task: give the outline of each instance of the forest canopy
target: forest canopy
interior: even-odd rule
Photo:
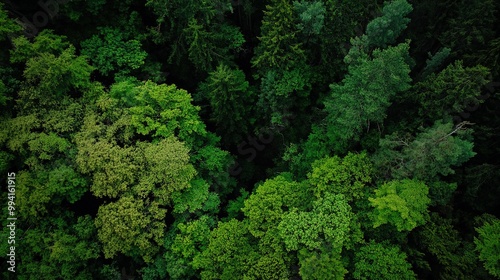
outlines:
[[[0,279],[147,279],[328,279],[500,279],[500,2],[494,0],[444,1],[236,0],[124,0],[29,0],[0,2],[0,157],[2,226],[0,248],[5,260],[1,265]]]

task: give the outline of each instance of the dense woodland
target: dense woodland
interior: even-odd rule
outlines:
[[[0,8],[0,160],[2,217],[7,217],[7,173],[16,172],[16,273],[7,270],[8,264],[2,260],[0,279],[228,279],[499,279],[500,271],[500,0],[422,0],[418,1],[336,0],[144,0],[3,1]],[[2,218],[2,256],[9,250],[7,220]]]

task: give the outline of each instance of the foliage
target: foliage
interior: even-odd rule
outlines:
[[[271,124],[283,125],[285,119],[289,117],[289,110],[294,109],[303,110],[308,104],[307,99],[311,89],[311,82],[310,67],[303,65],[298,65],[292,69],[286,70],[269,70],[262,76],[261,89],[258,100],[257,105],[261,112],[270,119]]]
[[[326,9],[322,1],[307,2],[303,1],[299,2],[294,0],[293,4],[295,11],[299,16],[300,21],[297,25],[297,29],[299,30],[307,36],[316,35],[320,34],[324,25],[324,21],[325,17]]]
[[[200,85],[199,92],[203,99],[207,99],[209,101],[211,113],[211,118],[216,124],[218,133],[224,139],[233,139],[233,141],[240,141],[243,134],[248,133],[250,125],[252,124],[251,117],[251,110],[248,105],[253,103],[254,99],[254,95],[253,91],[246,80],[244,72],[238,69],[234,70],[225,65],[219,65],[214,72],[210,72],[205,82]]]
[[[437,181],[440,175],[444,176],[455,173],[451,166],[458,166],[465,162],[475,155],[472,149],[474,144],[469,141],[468,131],[466,128],[467,123],[462,123],[454,127],[451,122],[436,121],[433,126],[425,129],[415,136],[402,137],[395,133],[380,140],[380,148],[374,158],[375,165],[385,178],[390,177],[397,179],[412,178],[428,182]]]
[[[82,50],[82,54],[90,58],[93,65],[104,75],[108,75],[114,72],[119,72],[122,74],[127,74],[131,71],[140,68],[144,63],[147,53],[141,49],[141,42],[135,39],[124,38],[123,33],[119,29],[108,27],[97,28],[99,31],[99,35],[95,35],[81,43]]]
[[[411,20],[406,17],[412,10],[412,6],[405,0],[394,0],[384,5],[381,16],[373,20],[367,25],[366,32],[370,46],[377,48],[383,48],[394,43],[399,35],[406,29],[407,25]]]
[[[277,226],[288,209],[294,207],[298,209],[305,209],[309,206],[308,200],[304,199],[309,193],[306,185],[291,181],[283,176],[278,176],[265,182],[257,188],[253,194],[244,202],[245,206],[242,210],[246,217],[248,217],[248,223],[247,227],[251,234],[258,238],[262,237],[269,229]]]
[[[335,253],[323,252],[319,253],[311,252],[305,249],[299,250],[299,259],[300,267],[299,274],[304,280],[313,279],[320,279],[327,280],[332,279],[339,280],[344,279],[345,274],[348,272],[344,267],[338,255],[335,255]]]
[[[392,181],[384,184],[375,191],[375,197],[369,198],[371,205],[375,208],[373,214],[374,228],[387,223],[394,225],[399,232],[405,230],[410,231],[416,227],[425,223],[428,218],[427,208],[431,200],[427,197],[429,189],[425,184],[414,180],[405,179],[400,181]]]
[[[408,56],[409,44],[401,44],[396,47],[390,47],[382,51],[376,50],[373,53],[373,59],[365,60],[360,63],[349,68],[349,73],[340,86],[332,83],[330,99],[325,102],[325,109],[328,113],[327,121],[328,125],[327,134],[334,146],[335,151],[339,152],[345,149],[349,141],[357,138],[363,128],[369,127],[372,122],[376,124],[382,122],[386,115],[385,111],[390,104],[392,98],[398,93],[409,89],[409,84],[411,80],[409,76],[410,70],[406,60]]]
[[[21,31],[21,26],[17,24],[11,19],[9,19],[8,15],[3,3],[0,3],[0,41],[4,41],[6,39],[13,33],[15,33]]]
[[[214,224],[213,220],[207,216],[203,216],[198,219],[187,223],[181,223],[177,226],[179,231],[172,240],[170,247],[165,255],[165,257],[168,262],[167,269],[169,276],[173,279],[184,279],[196,276],[196,271],[194,267],[194,258],[200,255],[207,247],[209,243],[210,233],[211,228]]]
[[[353,215],[351,208],[347,203],[344,196],[340,194],[336,195],[327,193],[323,197],[317,200],[313,204],[313,210],[310,212],[300,212],[294,209],[284,215],[282,220],[279,224],[278,228],[286,246],[287,250],[297,250],[300,248],[306,248],[310,250],[319,249],[323,246],[328,245],[338,250],[340,250],[344,244],[348,242],[349,238],[350,226]]]
[[[16,251],[15,275],[9,271],[11,263],[2,261],[0,279],[355,279],[491,279],[499,276],[499,159],[498,154],[500,47],[499,0],[444,1],[242,0],[94,0],[42,1],[36,7],[22,1],[5,1],[0,6],[0,172],[9,177],[5,190],[16,194],[0,197],[5,217],[15,216],[15,243],[1,242],[1,252]],[[1,236],[9,236],[11,220],[4,219]]]
[[[206,249],[199,255],[194,258],[193,265],[196,269],[201,269],[201,274],[202,279],[226,279],[243,278],[246,272],[255,264],[258,259],[256,253],[250,244],[247,235],[248,231],[246,227],[243,223],[233,219],[223,223],[219,222],[219,226],[210,233],[209,243]]]
[[[466,242],[461,238],[460,234],[450,219],[441,218],[437,213],[432,213],[431,218],[428,223],[423,226],[418,232],[416,237],[419,241],[419,245],[425,253],[432,256],[437,259],[437,263],[435,262],[431,263],[431,269],[436,270],[436,276],[442,279],[478,279],[471,274],[481,268],[476,265],[477,260],[477,256],[473,251],[473,245]]]
[[[361,247],[355,254],[355,267],[352,274],[354,279],[416,279],[416,275],[411,269],[411,265],[406,260],[407,255],[396,246],[382,243],[376,243],[372,241],[371,242]]]
[[[488,271],[492,275],[496,277],[500,277],[500,220],[496,219],[495,218],[492,222],[488,222],[476,229],[479,236],[473,240],[476,246],[476,249],[479,253],[479,259],[484,262],[484,266]]]
[[[415,94],[414,98],[420,103],[419,115],[426,119],[433,120],[441,119],[453,114],[459,114],[465,112],[466,108],[478,106],[485,101],[481,97],[481,88],[485,86],[488,82],[487,78],[489,74],[488,69],[482,66],[468,67],[464,68],[462,61],[456,61],[437,74],[431,74],[423,81],[415,85],[412,90]]]
[[[350,202],[362,198],[366,187],[371,181],[372,166],[366,153],[358,154],[350,153],[342,159],[337,156],[316,161],[312,164],[312,172],[308,174],[309,181],[314,187],[314,193],[317,198],[323,197],[324,193],[343,194],[349,203]]]
[[[426,60],[426,66],[423,70],[421,75],[424,78],[430,74],[434,72],[440,67],[441,67],[443,62],[448,58],[451,52],[451,48],[443,48],[433,55],[432,57],[430,53],[429,54],[429,59]]]
[[[272,0],[264,12],[264,17],[262,21],[260,43],[256,50],[256,55],[251,64],[262,71],[279,68],[287,70],[296,63],[300,61],[304,56],[304,52],[301,48],[301,43],[297,42],[296,38],[297,29],[294,23],[295,19],[293,13],[293,6],[289,1],[281,0]]]
[[[166,214],[166,210],[161,208],[161,204],[147,200],[137,199],[131,196],[122,196],[119,200],[100,207],[95,222],[98,232],[99,239],[103,244],[103,251],[106,258],[111,258],[119,252],[129,256],[137,247],[140,256],[147,262],[152,261],[152,257],[157,251],[163,235],[163,230],[165,226],[162,222]]]

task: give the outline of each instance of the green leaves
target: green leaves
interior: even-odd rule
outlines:
[[[191,146],[201,140],[193,135],[203,136],[206,134],[205,127],[197,115],[199,108],[191,104],[192,98],[185,90],[177,89],[175,85],[158,85],[152,82],[146,82],[137,88],[136,105],[130,108],[130,113],[131,117],[130,124],[138,134],[147,135],[157,139],[168,137],[175,135],[181,140],[186,142]]]
[[[462,61],[456,61],[437,74],[431,74],[428,78],[414,86],[412,90],[415,94],[414,98],[420,103],[419,109],[419,114],[422,118],[432,120],[432,121],[456,114],[462,113],[468,108],[474,108],[485,101],[480,97],[481,93],[481,88],[485,86],[488,82],[487,78],[489,74],[489,69],[479,65],[474,67],[464,67]]]
[[[425,184],[414,180],[405,179],[400,181],[392,181],[384,184],[375,191],[375,197],[369,198],[371,205],[375,208],[372,215],[374,222],[374,228],[384,224],[390,224],[395,226],[398,231],[410,231],[416,227],[425,223],[428,218],[427,208],[431,200],[427,197],[429,189]]]
[[[226,24],[222,24],[212,27],[216,30],[207,30],[206,26],[198,22],[196,19],[192,18],[189,22],[188,27],[183,30],[185,35],[188,46],[188,58],[199,70],[206,71],[212,71],[218,63],[228,63],[232,62],[228,58],[230,54],[238,50],[245,41],[243,36],[237,27]]]
[[[324,25],[324,21],[325,17],[326,9],[321,1],[308,2],[302,1],[294,1],[293,3],[296,13],[298,13],[300,21],[297,25],[297,29],[304,33],[307,36],[316,35],[320,34]]]
[[[217,67],[215,71],[211,72],[205,81],[200,84],[198,92],[200,99],[206,100],[210,103],[211,119],[215,122],[217,129],[217,133],[225,139],[230,139],[233,143],[241,140],[244,134],[248,133],[251,122],[251,110],[248,105],[254,103],[254,92],[246,80],[244,72],[238,69],[233,69],[223,64]]]
[[[174,279],[184,279],[195,276],[196,274],[193,261],[195,257],[200,256],[201,252],[207,248],[210,238],[210,230],[215,225],[215,221],[211,218],[207,216],[203,216],[198,219],[185,223],[178,224],[178,233],[171,239],[171,245],[167,247],[168,251],[165,256],[168,263],[167,268],[170,277]]]
[[[92,63],[103,75],[107,75],[118,72],[122,74],[127,74],[131,71],[140,68],[144,63],[147,53],[141,49],[141,42],[135,39],[124,38],[123,32],[119,29],[108,27],[98,28],[99,32],[99,35],[95,35],[81,43],[82,50],[82,54],[90,58]]]
[[[308,204],[303,195],[307,194],[304,188],[305,186],[296,182],[291,181],[282,176],[268,180],[263,184],[257,187],[256,191],[245,201],[245,206],[242,210],[248,218],[248,229],[252,235],[258,238],[263,236],[268,230],[277,226],[286,210],[292,207],[303,209]]]
[[[141,199],[137,199],[129,195],[122,197],[116,201],[100,207],[95,222],[96,227],[98,228],[98,236],[103,245],[103,251],[106,258],[111,258],[119,252],[129,256],[137,249],[139,255],[147,262],[152,261],[152,257],[157,252],[162,241],[165,225],[163,221],[166,214],[166,210],[162,208],[159,203]]]
[[[299,274],[304,280],[340,280],[344,279],[345,275],[348,271],[344,267],[339,255],[334,252],[319,252],[321,253],[314,252],[310,252],[305,249],[301,249],[298,254],[300,267]]]
[[[346,200],[349,202],[362,198],[366,187],[371,181],[372,166],[366,153],[358,154],[350,153],[342,159],[336,156],[319,160],[314,162],[312,167],[312,171],[308,176],[309,181],[314,187],[314,193],[317,198],[323,197],[325,193],[341,194],[345,196]]]
[[[382,50],[375,50],[371,59],[366,54],[360,57],[349,66],[349,73],[340,84],[330,84],[331,95],[324,101],[326,118],[321,126],[313,126],[313,130],[304,146],[305,152],[302,161],[311,162],[322,157],[330,155],[330,153],[343,154],[356,142],[360,140],[363,130],[368,130],[376,124],[382,123],[386,116],[386,111],[392,100],[397,94],[410,88],[411,77],[409,77],[410,69],[408,63],[408,57],[409,44],[405,43]],[[313,146],[319,148],[313,150]]]
[[[13,33],[14,33],[18,32],[22,30],[21,26],[17,24],[12,20],[8,18],[7,12],[4,8],[4,4],[2,2],[0,5],[0,41],[2,41],[6,39]]]
[[[422,252],[436,259],[437,263],[430,262],[432,271],[439,268],[436,276],[442,279],[478,279],[477,275],[474,277],[474,272],[481,268],[478,265],[477,254],[473,253],[474,245],[462,239],[460,233],[452,223],[452,220],[440,217],[438,213],[432,213],[429,221],[417,231],[416,238],[420,247],[423,249]]]
[[[219,279],[224,280],[239,279],[243,279],[247,271],[254,266],[258,259],[258,256],[250,244],[247,236],[248,232],[247,228],[243,223],[234,219],[224,223],[219,222],[218,227],[211,232],[208,246],[202,253],[194,258],[193,265],[196,269],[201,269],[201,275],[202,279]]]
[[[440,175],[444,176],[455,173],[451,166],[459,166],[475,155],[473,151],[473,143],[468,140],[469,136],[466,127],[467,123],[462,123],[455,126],[450,122],[437,121],[433,126],[425,129],[414,137],[401,137],[395,133],[380,140],[380,148],[374,157],[375,165],[386,178],[393,178],[397,179],[412,178],[427,182],[432,182],[437,181]]]
[[[417,279],[415,274],[411,269],[411,265],[406,260],[406,254],[400,250],[397,246],[374,242],[372,241],[366,245],[361,247],[355,254],[355,259],[354,270],[352,274],[354,279]]]
[[[394,43],[399,35],[406,29],[407,25],[410,21],[406,16],[413,10],[412,5],[405,0],[394,0],[385,4],[382,11],[382,16],[374,19],[367,26],[366,33],[370,45],[375,48],[383,48]]]
[[[45,53],[54,55],[55,56],[59,55],[66,49],[71,46],[67,41],[67,36],[58,35],[54,34],[52,30],[46,29],[39,33],[34,39],[32,44],[26,37],[22,36],[13,39],[14,48],[11,52],[10,60],[12,63],[25,62],[32,58],[33,58]]]
[[[345,242],[349,239],[350,223],[353,218],[353,214],[343,195],[337,195],[326,193],[323,198],[319,199],[313,203],[313,210],[310,212],[300,212],[295,209],[285,214],[278,227],[281,236],[286,246],[287,250],[298,250],[302,246],[310,250],[319,249],[323,246],[331,246],[340,251]]]
[[[484,266],[490,274],[496,277],[500,277],[500,220],[495,218],[491,222],[487,222],[476,230],[478,234],[478,238],[474,238],[474,242],[476,246],[476,249],[479,253],[479,259],[484,262]]]
[[[259,37],[260,43],[256,50],[256,56],[253,58],[252,65],[262,71],[273,69],[282,69],[287,70],[296,63],[301,61],[304,57],[304,52],[301,48],[301,45],[296,38],[297,29],[294,23],[293,7],[288,1],[282,0],[273,0],[265,9],[261,29],[261,37]]]

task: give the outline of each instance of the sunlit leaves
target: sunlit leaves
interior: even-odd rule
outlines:
[[[166,210],[160,207],[158,203],[132,197],[133,196],[122,196],[119,200],[100,207],[95,222],[95,224],[98,229],[98,236],[103,245],[104,254],[106,258],[111,258],[119,252],[127,255],[131,254],[133,249],[137,248],[141,257],[147,262],[151,261],[153,256],[158,250],[159,244],[161,244],[165,226],[163,220],[166,214]]]
[[[46,29],[39,33],[34,39],[32,44],[26,37],[22,36],[15,38],[13,41],[14,48],[11,52],[10,60],[14,63],[19,62],[24,62],[41,54],[51,54],[55,56],[59,55],[71,45],[67,41],[67,36],[58,35],[54,34],[52,30]]]
[[[249,219],[248,230],[256,237],[262,237],[266,231],[277,226],[286,210],[292,207],[297,207],[303,209],[308,205],[308,200],[302,196],[307,194],[304,185],[289,180],[282,176],[279,176],[273,179],[268,180],[257,188],[255,192],[245,201],[245,206],[242,210]]]
[[[343,194],[349,202],[362,197],[366,187],[371,181],[372,166],[366,153],[358,154],[350,153],[342,159],[336,156],[319,160],[313,163],[312,168],[312,172],[308,174],[309,181],[314,187],[314,192],[317,198],[321,197],[327,192],[335,194]]]
[[[131,118],[131,126],[135,128],[136,132],[143,135],[149,135],[153,137],[167,137],[175,135],[192,146],[196,141],[194,135],[202,135],[206,134],[205,127],[197,115],[199,109],[191,104],[192,98],[185,90],[177,89],[175,85],[158,85],[152,82],[147,82],[137,88],[138,94],[136,97],[136,105],[130,108]]]
[[[202,279],[220,279],[222,280],[243,279],[245,273],[253,267],[258,259],[258,256],[250,244],[247,236],[248,232],[247,228],[243,223],[233,219],[224,223],[219,222],[218,227],[211,232],[208,246],[200,255],[196,256],[193,263],[194,267],[201,270],[201,275]]]
[[[500,277],[500,220],[494,219],[490,222],[488,222],[476,229],[479,236],[473,240],[476,246],[476,249],[479,253],[479,259],[484,262],[484,266],[488,271],[492,275],[496,277]]]
[[[374,228],[387,223],[395,226],[398,231],[410,231],[416,227],[425,223],[428,218],[427,208],[431,200],[427,197],[429,189],[425,184],[414,180],[405,179],[400,181],[392,181],[384,184],[375,191],[375,197],[369,198],[371,205],[375,208],[373,214]]]
[[[314,202],[313,209],[311,212],[304,212],[293,210],[285,214],[278,227],[282,238],[288,250],[297,250],[303,246],[309,250],[318,249],[327,244],[335,248],[340,249],[349,238],[350,225],[353,215],[351,208],[347,203],[343,195],[335,195],[327,193],[323,197]]]

